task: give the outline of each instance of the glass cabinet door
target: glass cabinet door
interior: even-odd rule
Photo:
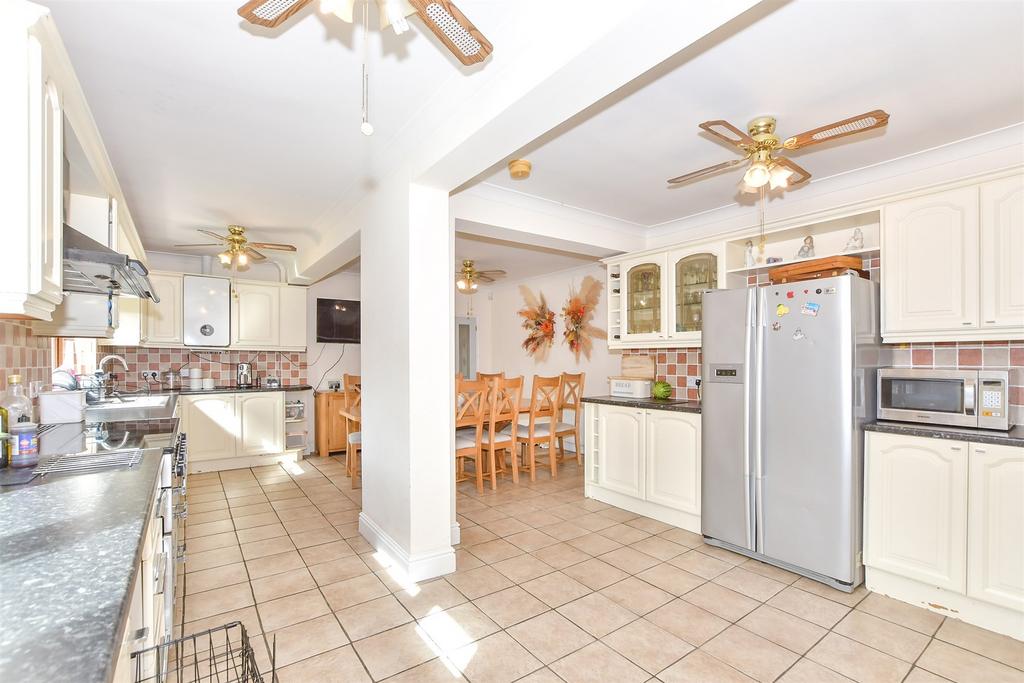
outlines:
[[[675,264],[675,332],[699,332],[702,328],[702,298],[704,290],[718,288],[717,280],[718,272],[716,255],[711,253],[698,253],[679,259]]]
[[[627,271],[627,299],[626,303],[627,323],[627,334],[656,334],[662,331],[661,316],[661,284],[662,278],[661,265],[654,263],[645,263],[634,266]]]

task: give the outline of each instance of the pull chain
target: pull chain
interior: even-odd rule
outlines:
[[[363,42],[362,87],[362,120],[360,128],[361,132],[367,136],[371,136],[375,130],[369,121],[368,112],[369,90],[369,76],[367,68],[368,54],[369,28],[368,22],[369,12],[369,0],[366,0],[363,5]]]

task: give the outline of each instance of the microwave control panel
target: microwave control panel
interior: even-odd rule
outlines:
[[[1006,389],[1002,382],[998,381],[989,381],[983,380],[981,383],[981,415],[984,417],[1001,417],[1005,408],[1005,397]]]

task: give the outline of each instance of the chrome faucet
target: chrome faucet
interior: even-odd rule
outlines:
[[[113,389],[113,378],[112,374],[104,370],[104,365],[109,361],[114,360],[120,362],[127,376],[129,369],[124,358],[117,355],[109,355],[102,358],[97,365],[97,369],[94,374],[95,381],[95,385],[91,392],[97,401],[110,397],[119,398],[117,394]]]

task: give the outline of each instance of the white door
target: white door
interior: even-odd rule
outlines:
[[[622,262],[620,269],[621,275],[622,341],[662,340],[666,338],[667,328],[667,292],[666,255],[662,253],[637,258]]]
[[[182,320],[183,305],[182,298],[183,279],[181,274],[161,273],[151,273],[149,277],[154,290],[161,302],[155,303],[148,299],[142,302],[141,313],[141,342],[153,346],[182,344],[183,325]]]
[[[978,188],[974,186],[915,198],[885,206],[883,210],[882,247],[883,335],[911,332],[948,331],[976,329],[979,323],[978,307],[979,295],[978,255],[979,229]]]
[[[279,343],[281,347],[306,351],[307,339],[307,288],[299,286],[281,286],[280,291],[280,334]]]
[[[596,478],[598,486],[640,499],[644,498],[644,409],[602,405],[599,411],[598,438],[600,442]]]
[[[1024,330],[1024,174],[981,184],[981,326],[988,329],[1009,328]]]
[[[60,91],[44,70],[45,81],[42,85],[43,98],[40,124],[42,134],[40,156],[42,177],[40,214],[41,223],[40,244],[40,294],[52,300],[61,301],[63,270],[63,131],[64,121]],[[33,225],[29,228],[34,231],[37,226]]]
[[[281,301],[280,294],[281,288],[276,284],[269,284],[235,281],[233,285],[232,326],[232,345],[244,348],[277,347],[280,339],[279,314]]]
[[[253,456],[282,453],[285,449],[284,392],[267,392],[241,393],[236,395],[236,409],[240,427],[237,448],[237,456]]]
[[[646,415],[645,463],[646,499],[651,502],[696,515],[700,515],[700,460],[701,456],[700,415],[687,413],[658,410],[647,410]]]
[[[970,463],[970,485],[968,523],[968,541],[967,592],[969,596],[1024,612],[1024,449],[1001,445],[971,444]]]
[[[965,442],[869,432],[866,443],[865,537],[864,564],[935,586],[963,593],[966,587],[966,552],[968,444]]]
[[[233,457],[236,453],[236,440],[240,432],[235,407],[235,394],[224,393],[220,394],[181,396],[181,417],[184,432],[188,435],[189,458],[198,461]]]

